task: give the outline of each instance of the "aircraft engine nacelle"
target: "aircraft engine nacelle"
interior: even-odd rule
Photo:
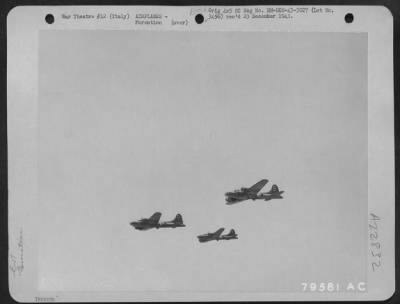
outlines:
[[[242,186],[241,191],[247,191],[249,189],[244,187],[243,187]]]

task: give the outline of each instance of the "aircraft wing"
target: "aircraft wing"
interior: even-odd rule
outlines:
[[[219,238],[224,230],[224,228],[221,228],[217,230],[213,235],[214,237]]]
[[[157,212],[153,214],[148,220],[150,223],[154,224],[158,224],[161,217],[161,213],[159,212]]]
[[[261,180],[249,188],[248,191],[252,193],[257,194],[268,182],[268,180],[266,179],[262,179],[264,180]]]

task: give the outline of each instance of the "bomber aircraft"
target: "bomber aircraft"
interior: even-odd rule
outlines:
[[[148,230],[154,228],[158,229],[161,228],[170,228],[185,227],[181,214],[177,214],[175,218],[171,221],[160,222],[161,214],[160,212],[156,212],[149,218],[142,218],[141,220],[132,222],[130,223],[135,229],[140,230]]]
[[[229,233],[225,235],[221,235],[224,230],[224,228],[221,228],[216,231],[217,232],[211,233],[209,233],[198,236],[199,242],[206,242],[214,240],[218,241],[221,240],[225,240],[238,239],[238,235],[235,233],[234,229],[231,229]]]
[[[257,195],[260,190],[268,183],[268,179],[263,179],[258,182],[249,188],[242,187],[240,190],[236,190],[232,192],[229,192],[225,193],[226,199],[227,204],[229,205],[241,202],[250,199],[254,200],[259,199],[258,195]]]

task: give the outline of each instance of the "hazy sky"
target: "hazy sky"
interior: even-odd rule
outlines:
[[[367,35],[336,33],[266,33],[119,31],[41,31],[40,35],[39,158],[40,236],[39,288],[43,290],[91,291],[104,290],[238,291],[301,291],[301,282],[357,282],[366,280],[367,260]],[[285,192],[283,200],[245,202],[231,206],[225,205],[224,192],[243,186],[250,186],[263,178],[270,179],[265,191],[275,183]],[[129,226],[131,221],[150,216],[157,210],[163,213],[161,220],[171,220],[179,211],[187,228],[138,231]],[[221,227],[234,228],[239,236],[239,240],[198,243],[196,235],[217,230]]]

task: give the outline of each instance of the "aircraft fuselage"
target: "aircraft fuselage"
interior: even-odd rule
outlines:
[[[205,236],[201,237],[203,236],[199,236],[199,238],[198,236],[199,242],[206,242],[214,240],[218,240],[217,238],[213,238]]]
[[[130,223],[135,229],[140,230],[146,230],[154,228],[157,228],[155,227],[157,226],[150,223],[142,222],[138,221],[140,222],[132,222]]]
[[[226,201],[229,203],[235,203],[243,201],[250,199],[254,200],[258,198],[257,194],[256,193],[242,192],[228,192],[224,195],[226,196]]]
[[[238,236],[236,235],[232,236],[226,235],[227,236],[222,236],[221,239],[225,240],[238,239]]]
[[[263,199],[267,201],[267,200],[276,199],[280,199],[284,198],[280,195],[285,192],[284,191],[280,191],[277,193],[261,193],[258,198],[261,199]]]
[[[158,224],[157,228],[174,228],[181,227],[185,227],[187,226],[182,223],[168,222],[165,222]]]

